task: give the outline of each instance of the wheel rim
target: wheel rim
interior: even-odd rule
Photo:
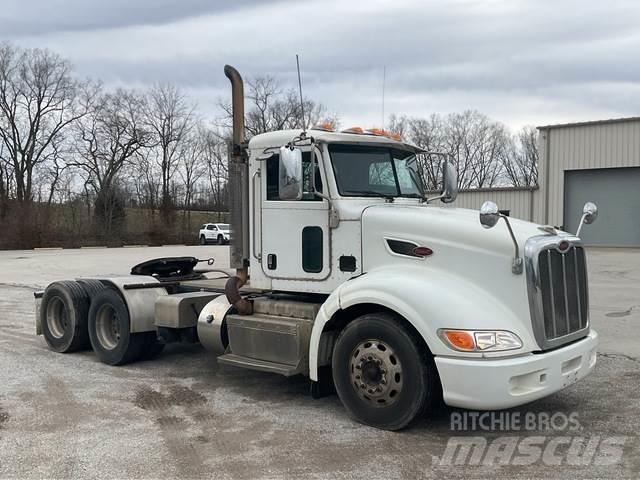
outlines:
[[[68,319],[66,309],[61,298],[56,296],[49,301],[46,312],[47,323],[49,331],[54,338],[59,339],[63,337],[66,331],[68,324]]]
[[[368,339],[357,345],[350,356],[350,371],[351,383],[360,397],[372,406],[383,407],[393,404],[398,398],[403,386],[403,375],[402,366],[399,359],[391,347],[386,343],[377,339]]]
[[[121,335],[120,328],[116,311],[109,305],[103,305],[96,314],[96,335],[98,340],[103,347],[108,350],[114,349],[119,343]]]

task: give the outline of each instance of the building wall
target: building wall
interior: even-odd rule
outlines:
[[[559,226],[563,224],[564,196],[564,172],[568,170],[603,168],[640,167],[640,118],[634,118],[577,124],[539,127],[539,148],[540,152],[539,181],[541,195],[537,195],[534,207],[534,222]]]
[[[496,189],[486,189],[468,190],[460,191],[454,205],[459,208],[466,208],[479,210],[482,204],[486,201],[492,201],[497,204],[500,210],[509,210],[510,217],[531,221],[533,220],[535,215],[534,208],[536,200],[540,193],[537,188],[500,188]]]

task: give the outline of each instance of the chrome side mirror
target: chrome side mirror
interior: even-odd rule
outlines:
[[[279,196],[281,200],[301,200],[303,192],[302,153],[300,149],[286,145],[280,148],[279,163]]]
[[[493,202],[489,201],[485,201],[481,207],[479,215],[480,223],[485,229],[489,229],[495,226],[502,217],[506,224],[510,236],[514,245],[515,253],[512,263],[512,274],[522,274],[524,262],[523,261],[519,254],[519,246],[507,216],[499,213],[498,206]]]
[[[444,203],[450,203],[454,202],[457,197],[458,193],[458,183],[457,172],[453,164],[449,161],[445,160],[443,167],[443,190],[441,196],[441,201]]]
[[[489,201],[485,201],[481,207],[479,216],[480,222],[484,228],[489,229],[496,225],[500,218],[498,207],[494,202]]]
[[[598,213],[598,209],[595,203],[591,202],[586,202],[583,208],[583,213],[575,236],[579,236],[583,225],[585,224],[589,225],[593,223],[597,219]]]

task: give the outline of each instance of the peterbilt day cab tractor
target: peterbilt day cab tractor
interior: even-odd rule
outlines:
[[[53,350],[65,353],[90,345],[103,363],[117,365],[158,354],[164,343],[175,341],[200,342],[220,363],[284,375],[309,376],[314,398],[335,390],[350,415],[368,425],[391,430],[401,429],[442,399],[448,405],[472,409],[501,409],[520,405],[559,391],[591,373],[596,361],[597,332],[590,330],[586,257],[580,238],[555,228],[507,218],[489,201],[479,211],[454,208],[457,176],[446,155],[442,156],[443,186],[441,194],[428,199],[418,171],[418,156],[427,153],[380,131],[314,129],[270,132],[244,141],[244,103],[242,78],[232,66],[224,67],[233,89],[233,137],[229,164],[231,232],[230,260],[235,276],[214,279],[194,269],[199,260],[191,257],[160,259],[137,265],[127,277],[82,279],[53,283],[37,296],[37,327]],[[592,222],[598,213],[594,205],[586,204],[581,224]]]

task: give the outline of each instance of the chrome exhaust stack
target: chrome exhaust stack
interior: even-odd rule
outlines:
[[[229,65],[225,65],[224,72],[231,82],[232,90],[232,140],[229,153],[229,199],[231,234],[230,251],[230,266],[236,269],[236,276],[229,279],[225,287],[225,294],[228,300],[237,309],[240,314],[252,314],[252,303],[240,296],[239,289],[248,282],[249,248],[249,169],[248,158],[245,152],[244,137],[245,124],[244,119],[244,90],[242,77],[236,69]]]

